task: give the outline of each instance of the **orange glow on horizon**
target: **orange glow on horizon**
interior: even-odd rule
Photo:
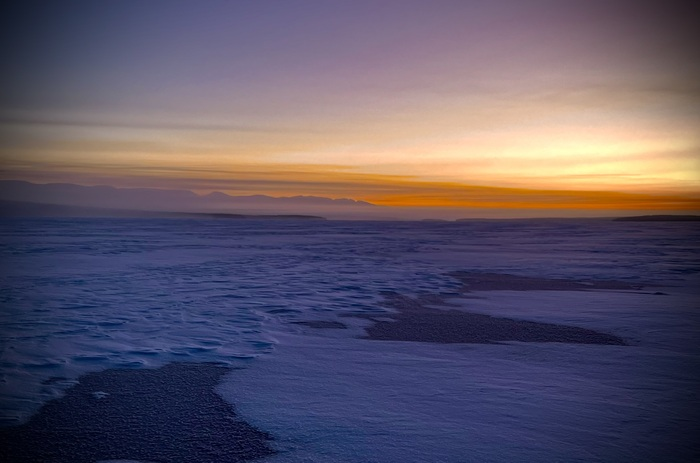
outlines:
[[[700,211],[700,195],[662,195],[593,191],[541,190],[529,189],[515,189],[480,187],[454,187],[449,191],[424,195],[419,193],[367,198],[368,201],[378,205],[397,207],[435,207],[513,209],[560,209],[583,210],[624,210]]]
[[[529,210],[541,210],[602,211],[625,210],[683,212],[700,212],[700,191],[690,189],[659,193],[650,189],[645,192],[567,190],[470,185],[452,182],[430,182],[406,176],[358,173],[343,166],[314,166],[278,165],[266,170],[260,166],[242,166],[238,169],[214,171],[207,169],[140,169],[126,168],[113,170],[113,176],[106,176],[90,166],[74,166],[65,170],[52,166],[44,170],[28,169],[16,166],[13,175],[1,174],[1,179],[22,179],[39,183],[66,182],[87,185],[111,185],[124,188],[186,189],[202,194],[218,191],[234,196],[261,194],[278,197],[305,195],[361,200],[380,206],[404,208],[459,208]]]
[[[636,199],[627,200],[616,197],[615,193],[611,193],[608,201],[587,202],[580,200],[572,202],[560,200],[546,202],[522,201],[517,199],[498,201],[438,200],[418,200],[406,201],[401,198],[394,198],[370,200],[373,204],[384,206],[399,207],[472,208],[491,209],[525,209],[529,210],[550,209],[586,210],[590,211],[597,210],[605,211],[616,210],[649,210],[685,212],[700,211],[700,200],[689,198],[650,197],[646,199]]]

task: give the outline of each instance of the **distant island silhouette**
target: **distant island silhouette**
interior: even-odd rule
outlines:
[[[183,212],[153,211],[126,209],[100,208],[74,206],[15,201],[6,201],[0,200],[0,217],[91,217],[154,218],[180,218],[203,219],[249,219],[304,220],[328,220],[324,217],[312,215],[296,214],[244,214],[209,212]]]
[[[12,180],[0,180],[0,198],[3,215],[39,215],[43,214],[65,216],[66,212],[83,216],[100,215],[132,216],[144,212],[154,212],[170,214],[209,214],[199,217],[228,218],[274,217],[279,218],[321,218],[334,213],[362,213],[378,208],[371,203],[345,198],[333,198],[317,196],[301,196],[275,197],[264,195],[251,195],[233,196],[217,191],[203,195],[187,190],[177,190],[150,188],[119,188],[107,185],[89,186],[65,183],[38,184],[29,182]],[[74,208],[69,210],[64,207]]]
[[[563,208],[555,210],[534,208],[526,211],[507,204],[497,207],[476,201],[470,206],[437,206],[375,204],[358,199],[303,195],[289,196],[271,196],[260,194],[234,195],[219,191],[204,193],[181,189],[147,188],[124,188],[105,185],[90,186],[68,183],[49,183],[41,184],[18,180],[0,180],[0,217],[173,217],[251,219],[266,218],[283,219],[382,220],[386,221],[415,220],[436,224],[455,221],[460,222],[491,220],[575,220],[668,221],[698,221],[700,216],[688,215],[650,215],[630,217],[591,216],[591,211]],[[237,191],[234,184],[229,191]],[[628,213],[638,213],[634,209]]]
[[[682,222],[691,221],[700,221],[700,215],[643,215],[641,216],[635,216],[623,217],[615,218],[614,221],[622,221],[645,222],[675,222],[684,221]]]

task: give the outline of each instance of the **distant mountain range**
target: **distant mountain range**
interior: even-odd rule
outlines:
[[[240,214],[209,212],[175,212],[98,208],[15,201],[8,201],[0,199],[0,218],[35,217],[111,217],[134,218],[180,218],[203,219],[249,219],[262,220],[266,219],[283,220],[325,220],[325,217],[311,215],[293,214]]]
[[[264,195],[235,196],[216,191],[205,195],[199,195],[191,191],[148,188],[118,188],[110,186],[87,186],[65,183],[39,184],[14,180],[0,180],[0,216],[69,217],[190,217],[194,214],[201,218],[283,218],[385,220],[457,220],[468,217],[463,220],[543,217],[542,213],[552,214],[550,220],[572,217],[571,211],[565,211],[560,215],[551,209],[541,210],[504,209],[483,207],[463,208],[435,207],[396,207],[377,205],[367,202],[344,198],[338,199],[316,196],[275,197]],[[646,215],[620,218],[621,221],[699,221],[698,215]]]
[[[620,221],[645,222],[682,222],[693,221],[695,222],[700,221],[700,215],[645,215],[639,216],[620,217],[613,220]]]
[[[116,210],[234,214],[302,214],[341,215],[366,212],[378,207],[370,203],[348,199],[335,199],[313,196],[274,197],[263,195],[233,196],[220,192],[215,192],[205,195],[199,195],[187,190],[172,190],[145,188],[118,188],[110,186],[86,186],[63,183],[39,184],[22,181],[7,180],[0,182],[0,199],[8,204],[15,203],[15,207],[19,207],[19,203],[27,203]]]

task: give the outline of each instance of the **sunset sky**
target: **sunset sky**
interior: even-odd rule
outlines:
[[[392,206],[565,209],[575,215],[583,210],[700,211],[700,60],[697,12],[675,1],[547,0],[350,0],[168,1],[102,1],[18,2],[2,11],[3,75],[0,96],[0,178],[47,182],[188,189],[201,193],[218,190],[232,195],[265,194],[276,196],[309,195],[352,198]]]

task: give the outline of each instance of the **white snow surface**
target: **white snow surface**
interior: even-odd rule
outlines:
[[[482,221],[460,223],[145,219],[25,219],[0,221],[2,267],[0,300],[2,328],[1,379],[2,425],[15,425],[27,420],[45,402],[60,395],[84,373],[112,368],[151,368],[175,361],[214,361],[236,366],[217,390],[246,421],[272,434],[278,454],[262,461],[273,463],[302,462],[625,462],[692,461],[698,454],[700,370],[700,224],[558,220]],[[519,319],[579,326],[620,336],[629,346],[585,345],[553,343],[439,344],[359,339],[369,321],[341,316],[350,313],[384,314],[381,292],[394,291],[404,295],[440,294],[461,310]],[[460,283],[447,273],[457,271],[507,273],[541,278],[608,279],[648,285],[640,291],[482,291],[467,299],[456,294]],[[340,321],[350,329],[318,329],[290,322],[311,320]]]

